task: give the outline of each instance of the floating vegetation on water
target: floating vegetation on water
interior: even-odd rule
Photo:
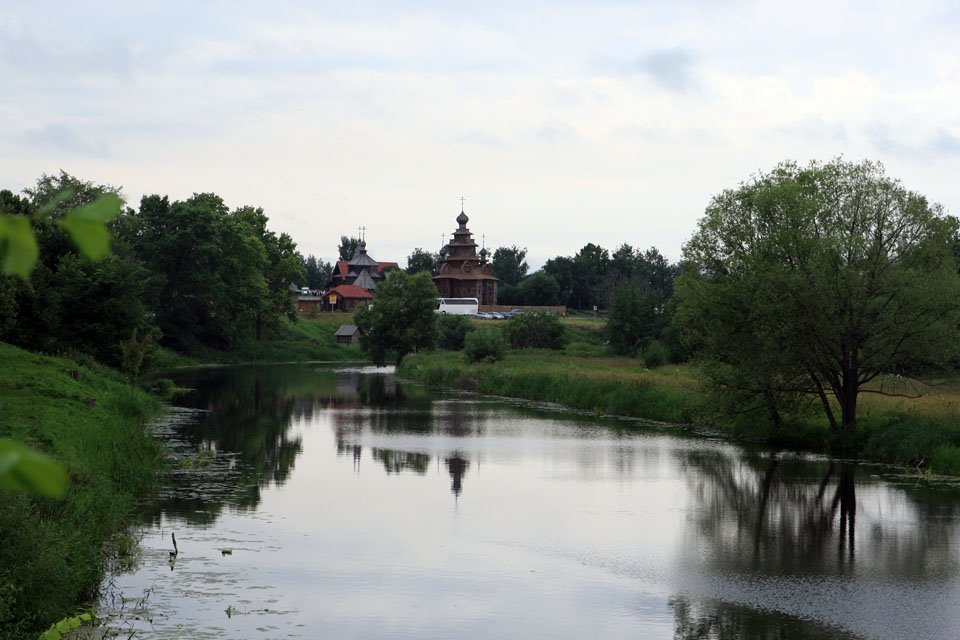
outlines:
[[[214,463],[217,457],[217,451],[213,449],[205,449],[200,451],[193,457],[180,458],[177,463],[180,468],[186,469],[207,467]]]
[[[263,615],[287,615],[298,612],[295,610],[281,610],[265,608],[248,610],[241,610],[231,604],[224,610],[228,618],[238,615],[254,615],[258,614]]]

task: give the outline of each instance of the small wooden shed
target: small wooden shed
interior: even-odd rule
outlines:
[[[349,324],[339,326],[335,334],[337,344],[338,343],[353,344],[358,344],[363,333],[362,331],[358,326]]]

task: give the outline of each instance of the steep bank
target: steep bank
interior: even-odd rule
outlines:
[[[670,365],[652,370],[644,369],[638,360],[627,358],[585,357],[549,351],[528,350],[511,352],[501,362],[468,364],[461,353],[439,352],[411,355],[404,359],[397,375],[429,385],[467,389],[489,394],[552,402],[578,409],[677,423],[707,426],[734,439],[747,440],[797,450],[838,453],[893,464],[909,466],[924,473],[960,476],[960,386],[955,382],[903,381],[895,377],[878,383],[901,397],[863,393],[856,438],[839,439],[831,433],[819,407],[812,402],[778,431],[755,414],[722,417],[705,392],[705,384],[695,367]]]
[[[276,330],[261,341],[247,340],[229,350],[217,350],[198,345],[187,354],[178,354],[166,349],[159,349],[146,365],[148,369],[159,370],[183,366],[194,366],[202,364],[228,364],[327,361],[332,362],[367,361],[357,344],[341,344],[336,342],[335,333],[340,326],[354,322],[352,314],[335,312],[319,314],[315,317],[302,317],[294,322],[283,318]]]
[[[68,472],[71,482],[63,499],[48,499],[22,494],[0,494],[0,639],[31,637],[93,597],[103,575],[103,553],[117,552],[116,546],[124,544],[122,533],[134,518],[138,503],[154,489],[156,476],[164,461],[161,447],[144,429],[145,422],[162,410],[162,403],[127,384],[120,375],[109,369],[84,367],[69,359],[40,356],[0,342],[0,437],[18,440],[55,458]]]

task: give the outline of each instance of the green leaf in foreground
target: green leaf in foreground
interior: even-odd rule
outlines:
[[[17,275],[26,279],[37,260],[39,252],[37,243],[29,219],[23,216],[0,216],[0,273],[7,275]]]
[[[121,199],[115,194],[109,193],[101,196],[91,203],[68,213],[60,223],[70,236],[72,240],[84,256],[92,260],[98,260],[109,253],[110,236],[105,226],[109,222],[118,216],[121,208]]]
[[[10,440],[0,440],[0,491],[30,491],[43,496],[60,497],[66,489],[68,478],[64,469],[49,457]]]

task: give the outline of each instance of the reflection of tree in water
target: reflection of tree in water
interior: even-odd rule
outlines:
[[[669,604],[674,613],[674,640],[769,640],[774,639],[789,640],[856,640],[856,636],[825,625],[775,612],[764,611],[714,600],[694,602],[685,597],[679,596],[670,599]]]
[[[856,482],[854,464],[771,458],[736,450],[678,450],[680,466],[687,471],[691,487],[693,531],[704,562],[720,571],[744,572],[759,571],[767,575],[800,574],[836,575],[867,568],[891,579],[945,577],[955,576],[960,565],[949,551],[956,536],[954,520],[923,517],[907,493],[879,480],[865,479]],[[858,506],[857,491],[870,490],[872,511],[866,514]],[[953,502],[955,508],[959,497],[954,493]]]
[[[427,454],[422,453],[389,449],[373,448],[372,453],[373,458],[380,461],[388,474],[399,473],[406,470],[412,471],[420,475],[424,475],[427,471],[430,465],[431,457]]]
[[[178,384],[196,390],[181,398],[179,404],[208,410],[201,420],[182,429],[178,435],[194,444],[196,450],[211,450],[222,456],[233,456],[235,463],[229,477],[213,478],[218,483],[228,482],[233,486],[226,490],[204,491],[202,487],[194,487],[195,491],[175,490],[160,503],[160,510],[186,518],[191,523],[213,522],[225,505],[240,509],[253,509],[258,505],[262,488],[272,483],[280,485],[286,481],[302,448],[300,438],[290,436],[289,431],[295,413],[302,416],[312,413],[312,406],[335,394],[332,376],[319,373],[312,367],[235,367],[191,372],[178,376]],[[193,481],[202,480],[202,474],[193,474]]]

